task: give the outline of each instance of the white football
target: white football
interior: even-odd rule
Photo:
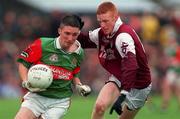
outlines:
[[[53,80],[53,74],[51,69],[46,65],[40,64],[38,64],[33,66],[29,69],[28,74],[28,81],[31,87],[35,88],[39,88],[43,89],[48,88],[51,84]]]

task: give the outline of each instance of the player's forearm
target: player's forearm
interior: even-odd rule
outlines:
[[[74,85],[81,84],[81,82],[79,78],[78,77],[74,77],[73,81]]]
[[[21,80],[23,80],[23,81],[27,79],[27,75],[28,69],[21,63],[20,62],[18,67],[19,73]]]

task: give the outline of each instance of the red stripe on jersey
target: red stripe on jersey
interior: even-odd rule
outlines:
[[[73,72],[73,74],[76,74],[80,72],[80,67],[76,67]]]
[[[180,47],[178,47],[176,51],[176,59],[178,62],[179,64],[180,60]]]
[[[59,66],[48,65],[41,62],[36,63],[39,64],[43,64],[49,66],[49,67],[52,71],[53,75],[53,80],[72,80],[74,76],[73,73],[74,75],[74,71],[71,71]]]

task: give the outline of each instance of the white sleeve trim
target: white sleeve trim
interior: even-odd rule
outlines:
[[[131,53],[136,54],[135,49],[134,41],[131,36],[127,33],[121,33],[117,36],[115,44],[117,49],[121,56],[121,57],[125,57],[125,55],[129,52],[133,52]]]
[[[99,40],[99,32],[100,28],[98,28],[92,31],[89,31],[89,36],[90,40],[96,44],[98,47],[99,42],[98,38]]]

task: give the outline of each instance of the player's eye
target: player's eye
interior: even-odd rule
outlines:
[[[72,33],[66,32],[63,33],[66,35],[70,35]]]
[[[78,36],[78,33],[74,33],[71,35],[75,36]]]

